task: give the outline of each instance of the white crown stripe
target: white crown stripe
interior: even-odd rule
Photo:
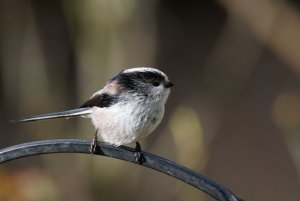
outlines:
[[[135,67],[137,68],[132,68],[126,69],[122,72],[124,73],[128,73],[139,72],[156,72],[160,74],[168,80],[168,78],[166,74],[159,70],[155,68],[147,67]]]

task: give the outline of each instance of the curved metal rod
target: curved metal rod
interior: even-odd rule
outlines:
[[[150,153],[142,152],[145,160],[141,165],[158,171],[166,174],[172,177],[176,178],[201,190],[209,195],[219,201],[242,201],[235,196],[235,195],[222,185],[218,184],[210,179],[191,170],[183,166],[171,161]],[[12,160],[28,156],[53,153],[81,153],[90,154],[89,147],[90,149],[90,141],[73,139],[54,139],[52,140],[44,140],[15,145],[7,148],[0,149],[0,164]],[[117,147],[98,141],[95,155],[100,155],[119,159],[138,164],[135,160],[135,150],[131,148],[123,146]]]

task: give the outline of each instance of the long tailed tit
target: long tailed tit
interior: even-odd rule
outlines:
[[[93,124],[96,130],[95,136],[91,145],[91,151],[93,154],[96,150],[96,143],[98,138],[102,141],[118,146],[136,142],[136,161],[140,160],[140,155],[141,149],[138,141],[151,133],[159,124],[164,116],[165,104],[170,93],[170,89],[173,85],[169,80],[166,74],[157,69],[148,67],[138,67],[124,70],[109,80],[103,88],[92,95],[93,96],[79,107],[81,108],[60,112],[38,115],[18,120],[20,122],[26,122],[56,118],[80,116],[91,118]]]

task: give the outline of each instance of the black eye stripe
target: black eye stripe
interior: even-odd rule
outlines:
[[[163,77],[160,73],[152,72],[140,72],[136,73],[132,73],[131,76],[129,73],[129,76],[135,77],[139,80],[143,81],[144,82],[152,82],[150,83],[157,81],[163,81],[165,79],[164,76]]]
[[[143,72],[137,72],[125,73],[121,73],[115,76],[111,81],[116,80],[117,80],[120,85],[132,90],[135,89],[139,90],[137,86],[138,82],[150,83],[152,84],[155,82],[161,82],[165,80],[165,77],[159,73],[155,72],[147,71]]]
[[[153,84],[151,85],[155,86],[159,86],[160,85],[160,81],[155,81],[151,83]]]

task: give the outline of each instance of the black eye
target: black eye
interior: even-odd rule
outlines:
[[[160,82],[159,81],[155,81],[151,84],[154,86],[159,86],[160,84]]]

